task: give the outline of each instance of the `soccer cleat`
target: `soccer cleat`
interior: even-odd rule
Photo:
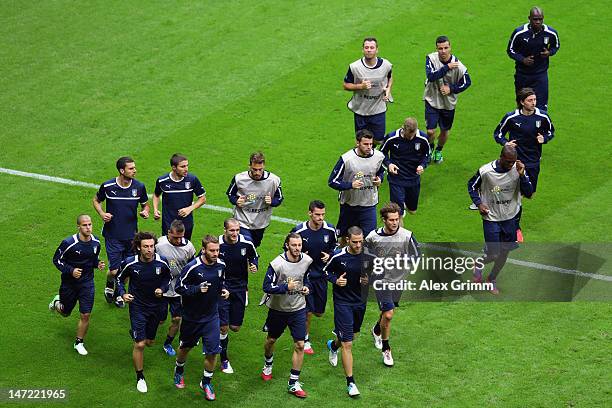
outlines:
[[[206,399],[210,401],[215,401],[216,397],[214,390],[211,384],[210,383],[203,386],[202,382],[200,382],[200,388],[204,394]]]
[[[55,312],[57,311],[55,307],[55,302],[58,302],[60,298],[59,294],[57,294],[57,296],[56,294],[50,303],[49,303],[48,307],[50,312]]]
[[[389,350],[383,351],[382,354],[383,360],[383,364],[388,367],[392,367],[394,365],[394,361],[391,352],[390,348]]]
[[[443,162],[443,158],[442,151],[440,150],[434,150],[433,157],[433,161],[435,164],[439,164]]]
[[[73,347],[78,353],[79,354],[84,356],[88,354],[88,352],[85,348],[83,343],[75,343]]]
[[[496,281],[491,281],[488,276],[486,280],[487,283],[492,283],[493,287],[494,288],[490,289],[490,292],[495,295],[499,295],[499,289],[497,288]]]
[[[300,383],[296,381],[294,384],[289,384],[287,389],[289,393],[294,395],[299,398],[305,398],[307,397],[307,393],[301,388],[301,383]]]
[[[142,393],[146,393],[148,390],[146,382],[144,378],[142,378],[137,381],[137,385],[136,387],[138,391]]]
[[[125,307],[125,303],[122,297],[118,296],[117,297],[114,302],[115,306],[118,308],[123,308]]]
[[[347,388],[347,392],[350,397],[355,397],[360,395],[360,393],[355,383],[351,382],[348,386]]]
[[[229,374],[233,374],[234,372],[229,360],[225,360],[221,362],[221,371],[224,373]]]
[[[525,242],[524,241],[524,238],[521,229],[517,229],[516,234],[517,238],[516,242],[521,243]]]
[[[332,350],[332,346],[333,340],[328,340],[327,343],[327,347],[329,351],[329,357],[328,355],[329,363],[334,367],[336,367],[338,363],[338,350],[334,351]]]
[[[382,339],[381,335],[377,335],[374,330],[374,326],[371,331],[372,336],[373,336],[375,348],[379,350],[382,350]]]
[[[313,349],[310,341],[306,341],[304,344],[304,353],[307,354],[311,355],[314,354],[314,350]]]
[[[111,288],[105,288],[104,292],[104,296],[107,303],[111,303],[113,302],[114,294],[114,290]]]
[[[185,388],[184,375],[185,374],[180,374],[176,373],[176,368],[175,366],[174,375],[174,381],[175,387],[181,389]]]
[[[175,356],[176,354],[176,352],[172,346],[172,344],[164,344],[163,347],[163,349],[168,356]]]
[[[264,365],[263,370],[262,368],[261,378],[265,381],[270,381],[272,378],[272,365]]]
[[[478,206],[475,204],[473,203],[472,202],[468,208],[470,210],[478,210]]]
[[[482,281],[483,276],[482,275],[482,268],[479,268],[475,266],[473,272],[473,282],[476,283],[481,283]]]

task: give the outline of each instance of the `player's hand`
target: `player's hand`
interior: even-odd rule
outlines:
[[[239,208],[242,208],[244,205],[246,201],[246,196],[239,196],[239,197],[236,204]]]
[[[110,213],[103,213],[102,218],[105,223],[106,223],[110,222],[113,217],[114,216]]]
[[[445,85],[447,84],[440,86],[440,91],[442,94],[443,95],[447,95],[451,94],[449,85]]]
[[[420,166],[417,166],[416,170],[416,174],[421,175],[424,171],[424,169],[422,165],[418,165]]]
[[[325,252],[321,252],[321,258],[322,262],[327,263],[330,257],[330,254]]]
[[[544,49],[544,50],[540,52],[540,56],[543,58],[548,58],[550,55],[550,51],[548,49]]]
[[[483,203],[482,203],[478,205],[478,209],[481,215],[487,215],[489,212],[489,208]]]
[[[454,62],[450,62],[449,64],[446,65],[452,70],[453,69],[455,69],[459,67],[459,62],[455,61]]]
[[[383,101],[385,102],[389,102],[390,100],[390,89],[388,88],[384,88]]]
[[[81,277],[82,273],[82,269],[80,268],[74,268],[72,272],[72,276],[77,279],[79,279]]]
[[[362,83],[362,89],[370,89],[372,88],[372,84],[370,80],[364,80]]]
[[[352,188],[354,189],[358,189],[364,186],[364,185],[363,181],[359,180],[354,180],[352,183]]]
[[[305,296],[307,296],[310,292],[309,288],[307,286],[303,286],[300,291],[301,294]]]
[[[154,218],[155,220],[159,220],[161,217],[161,212],[157,209],[155,209],[154,212]]]
[[[530,66],[534,64],[534,57],[532,56],[528,56],[523,59],[522,62],[525,65]]]
[[[210,285],[211,284],[206,281],[200,284],[200,292],[202,293],[206,293],[208,290],[208,288]]]
[[[508,145],[512,147],[516,148],[517,144],[516,140],[512,140],[508,142],[507,141],[505,145]]]
[[[380,186],[382,182],[382,179],[381,181],[380,177],[377,176],[372,179],[372,184],[375,186]]]
[[[228,299],[230,294],[228,290],[226,289],[222,289],[221,293],[221,297],[226,300]]]
[[[189,207],[182,208],[178,210],[178,214],[179,216],[184,218],[188,216],[188,215],[192,213],[193,209],[190,205]]]
[[[346,272],[345,272],[336,280],[336,284],[341,287],[343,287],[347,285],[347,278],[344,276],[346,276]]]
[[[125,303],[129,303],[133,301],[134,300],[134,296],[131,294],[127,293],[123,295],[122,298]]]
[[[361,275],[360,278],[360,284],[363,286],[367,286],[369,282],[368,276],[366,275]]]
[[[519,160],[517,160],[516,163],[516,167],[517,171],[520,176],[524,176],[525,172],[525,167],[524,163],[523,163]]]
[[[270,194],[267,194],[264,198],[264,200],[267,205],[271,205],[272,202],[272,198]]]
[[[397,175],[399,172],[399,167],[396,165],[392,163],[390,165],[389,163],[388,169],[391,174]]]
[[[140,215],[143,219],[147,219],[149,216],[149,210],[145,208],[146,209],[144,209],[139,213]]]
[[[539,133],[537,135],[537,139],[538,143],[543,144],[545,140],[543,135]]]
[[[106,266],[105,262],[102,260],[101,259],[98,263],[97,269],[98,268],[100,270],[104,270]]]
[[[159,298],[161,298],[163,294],[163,292],[161,288],[156,288],[154,292],[155,296]]]
[[[288,291],[292,291],[295,289],[296,289],[298,282],[292,278],[290,276],[287,280]]]
[[[257,270],[257,265],[254,264],[249,262],[249,264],[248,268],[249,272],[254,273],[256,273],[258,269]]]

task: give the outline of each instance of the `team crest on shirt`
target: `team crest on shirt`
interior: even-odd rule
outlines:
[[[186,189],[190,189],[191,185],[191,182],[187,182],[189,181],[185,182],[185,187]]]
[[[221,277],[223,272],[222,269],[219,269],[218,272],[218,277]]]
[[[177,261],[175,259],[171,259],[170,258],[169,263],[170,268],[175,268],[177,265]]]
[[[138,195],[138,190],[134,188],[134,189],[131,190],[131,193],[133,197],[137,197]]]
[[[363,268],[366,269],[369,267],[369,261],[364,261],[363,264]]]
[[[415,143],[415,150],[419,150],[420,148],[420,144],[421,146],[420,142],[416,142],[418,143]]]
[[[549,36],[544,36],[544,44],[547,45],[549,44]]]
[[[161,274],[161,267],[156,267],[156,274],[159,275]]]
[[[541,124],[541,120],[536,120],[538,121],[535,121],[536,128],[540,128]]]
[[[246,248],[241,248],[241,256],[245,256],[246,254]]]
[[[329,235],[325,234],[323,237],[324,243],[329,243]]]

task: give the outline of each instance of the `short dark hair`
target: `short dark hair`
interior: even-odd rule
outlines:
[[[89,215],[85,213],[82,213],[77,216],[77,225],[80,225],[84,217],[87,217],[91,219],[90,215]]]
[[[360,227],[356,226],[350,226],[352,227],[348,228],[347,233],[346,235],[349,240],[352,235],[363,235],[363,231]]]
[[[116,165],[117,170],[125,169],[126,165],[129,163],[134,163],[134,161],[131,157],[127,156],[122,156],[124,157],[121,157],[117,160]]]
[[[231,217],[224,220],[224,229],[227,229],[231,223],[234,224],[238,224],[239,226],[239,221],[236,219],[232,217]]]
[[[375,42],[377,47],[378,45],[378,43],[376,38],[374,37],[365,37],[363,41],[362,46],[366,44],[364,43],[369,41],[371,42]]]
[[[517,152],[515,147],[508,144],[507,144],[503,146],[501,150],[500,157],[507,155],[509,155],[513,157],[515,157],[517,156]]]
[[[179,233],[185,232],[185,226],[183,222],[183,221],[176,219],[172,221],[169,227],[169,231],[173,231]]]
[[[214,236],[209,234],[205,236],[204,236],[202,240],[202,248],[206,249],[207,245],[211,243],[219,244],[219,240],[217,236]]]
[[[314,211],[315,208],[323,209],[325,208],[325,204],[322,201],[318,200],[314,200],[309,203],[309,210],[310,212]]]
[[[370,139],[374,139],[374,135],[370,130],[366,129],[361,129],[356,132],[355,137],[357,141],[361,141],[363,138]]]
[[[516,97],[517,108],[519,109],[522,107],[521,102],[522,102],[528,97],[534,95],[536,95],[535,91],[531,88],[527,87],[523,88],[522,88],[517,92]]]
[[[383,219],[387,219],[388,214],[395,213],[401,214],[401,210],[399,205],[394,202],[390,202],[386,204],[379,210],[380,215]]]
[[[157,237],[154,233],[144,231],[146,232],[137,232],[133,240],[133,249],[137,252],[138,252],[142,241],[145,240],[153,239],[156,246],[157,242]]]
[[[444,35],[443,35],[436,37],[436,45],[441,43],[448,42],[450,45],[450,41],[448,37]]]
[[[292,239],[298,239],[302,240],[302,237],[298,234],[299,233],[291,232],[285,238],[283,247],[286,249],[288,248],[288,244],[291,238]]]
[[[265,164],[265,158],[264,154],[260,151],[258,151],[251,154],[249,160],[249,164]]]
[[[171,167],[173,167],[178,166],[180,162],[188,160],[185,156],[179,153],[174,153],[170,159],[170,163]]]

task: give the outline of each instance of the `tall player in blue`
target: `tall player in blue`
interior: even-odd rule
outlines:
[[[116,165],[119,175],[115,178],[108,180],[102,184],[93,199],[93,207],[104,222],[102,233],[104,237],[109,266],[105,291],[105,297],[108,304],[114,300],[117,307],[124,307],[124,300],[115,293],[115,278],[123,260],[132,254],[132,241],[138,229],[138,215],[146,219],[149,215],[149,209],[148,198],[145,185],[134,178],[136,174],[136,166],[134,160],[130,157],[125,156],[118,159]],[[102,207],[102,203],[106,200],[106,211]],[[142,206],[138,213],[138,204]]]
[[[183,268],[180,278],[180,285],[175,289],[182,297],[183,315],[180,333],[180,346],[177,356],[174,377],[175,386],[180,389],[185,388],[184,377],[184,367],[189,351],[202,340],[205,357],[203,374],[199,387],[207,400],[215,400],[216,396],[211,382],[214,372],[217,354],[221,351],[219,336],[220,329],[219,316],[219,299],[227,299],[229,295],[224,282],[225,263],[218,259],[220,247],[217,237],[208,235],[202,241],[202,247],[201,254]]]
[[[185,238],[190,241],[194,225],[193,216],[193,211],[201,207],[206,201],[206,193],[199,179],[194,175],[188,172],[189,163],[187,158],[179,153],[175,153],[170,159],[171,171],[159,177],[156,182],[153,200],[154,216],[154,220],[162,219],[162,236],[167,233],[173,220],[177,219],[182,221],[185,227]],[[159,208],[160,196],[162,203],[162,212],[160,213]],[[192,201],[194,194],[197,198],[196,202]]]
[[[234,372],[228,357],[229,331],[238,332],[242,325],[244,318],[248,286],[248,274],[257,272],[259,256],[253,243],[240,233],[240,224],[235,218],[229,218],[224,221],[224,234],[219,237],[220,248],[219,257],[225,264],[225,283],[230,294],[228,299],[221,301],[219,307],[221,353],[221,371],[225,373],[230,374]]]
[[[116,278],[118,294],[122,297],[123,301],[130,304],[129,310],[131,327],[130,332],[134,342],[132,355],[134,367],[136,372],[137,388],[139,392],[146,393],[148,389],[143,372],[144,364],[144,348],[152,346],[155,340],[156,334],[160,321],[164,320],[167,313],[167,303],[163,299],[163,293],[167,291],[172,277],[169,265],[163,257],[155,253],[155,246],[157,242],[156,236],[149,232],[138,232],[134,238],[134,247],[136,255],[126,258],[122,264],[121,269]],[[129,288],[126,292],[125,280],[129,278]]]
[[[311,320],[313,315],[321,317],[325,311],[327,300],[327,290],[328,282],[323,272],[323,268],[328,261],[336,246],[335,227],[324,220],[326,211],[324,202],[318,200],[310,201],[308,214],[309,220],[303,222],[294,227],[291,231],[299,234],[302,238],[303,243],[302,251],[310,256],[313,260],[308,271],[308,279],[310,283],[311,290],[306,299],[307,308],[306,335],[304,343],[304,353],[309,354],[314,353],[309,337]]]
[[[54,297],[49,305],[49,310],[57,312],[67,318],[79,301],[80,318],[77,328],[76,337],[73,348],[81,355],[89,354],[84,346],[84,338],[88,329],[90,316],[94,302],[94,269],[104,270],[106,264],[99,259],[101,245],[99,240],[92,233],[92,222],[90,216],[86,214],[82,214],[77,217],[78,232],[62,241],[54,254],[53,263],[61,273],[61,284],[59,290],[59,294]]]

